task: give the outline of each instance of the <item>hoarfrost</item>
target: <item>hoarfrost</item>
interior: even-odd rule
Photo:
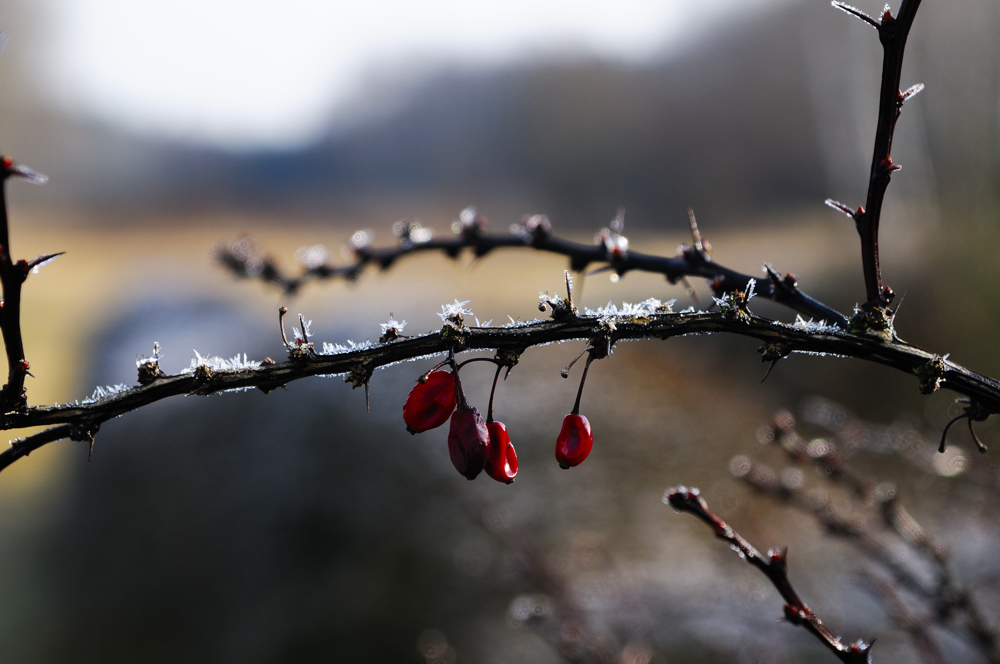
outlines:
[[[334,355],[367,350],[375,346],[369,339],[358,343],[348,339],[345,344],[337,343],[323,342],[323,348],[322,355]]]
[[[442,321],[445,321],[452,317],[468,315],[473,315],[472,311],[465,308],[469,301],[459,302],[456,298],[453,304],[442,305],[442,313],[438,314]]]
[[[388,322],[380,324],[381,332],[383,336],[387,334],[392,330],[396,336],[401,335],[407,323],[406,321],[399,322],[395,320],[391,313]],[[324,344],[325,349],[326,344]]]
[[[129,386],[122,384],[117,384],[113,386],[97,386],[90,397],[79,402],[79,405],[85,405],[92,404],[115,395],[130,390]]]
[[[217,356],[203,356],[196,350],[194,350],[195,356],[191,361],[191,365],[180,373],[185,374],[191,374],[195,372],[198,367],[207,367],[214,372],[227,372],[250,371],[258,369],[263,365],[258,361],[249,360],[247,354],[237,354],[228,360]]]
[[[840,328],[835,324],[829,326],[825,320],[816,322],[811,317],[807,322],[801,315],[797,315],[792,327],[811,333],[830,333],[839,332]]]

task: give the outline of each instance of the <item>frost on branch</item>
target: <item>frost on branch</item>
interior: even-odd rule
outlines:
[[[402,332],[407,323],[405,321],[399,322],[394,319],[393,314],[391,314],[387,322],[380,324],[381,334],[379,341],[381,343],[388,343],[396,340],[402,337]]]
[[[231,372],[252,371],[261,368],[262,362],[248,359],[246,354],[238,354],[228,360],[217,356],[202,356],[198,351],[194,350],[195,357],[191,359],[190,366],[183,370],[181,374],[192,374],[199,379],[207,380],[216,372]]]
[[[751,319],[750,313],[747,307],[748,303],[755,295],[756,279],[750,279],[747,284],[746,291],[741,291],[737,290],[723,294],[722,297],[712,297],[715,303],[723,314],[727,319],[745,323],[749,323]]]

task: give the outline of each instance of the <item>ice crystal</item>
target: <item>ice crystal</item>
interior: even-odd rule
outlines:
[[[122,384],[117,384],[113,386],[97,386],[90,397],[81,401],[80,405],[92,404],[128,390],[129,386]]]
[[[367,350],[373,347],[373,343],[369,340],[357,343],[352,340],[348,339],[345,344],[325,342],[324,341],[322,355],[335,355],[348,353]]]
[[[183,374],[192,374],[200,367],[206,367],[214,372],[222,371],[227,372],[252,371],[260,368],[263,364],[258,361],[249,360],[246,354],[237,354],[228,360],[217,356],[202,356],[197,350],[193,350],[196,357],[192,358],[190,366],[182,371]]]
[[[400,336],[407,323],[406,321],[399,322],[395,320],[391,313],[387,322],[380,324],[381,332],[383,336],[390,334],[390,330],[395,336]]]
[[[472,311],[465,308],[469,301],[459,302],[456,298],[454,302],[455,303],[442,305],[442,312],[437,315],[444,321],[457,317],[460,318],[466,315],[473,315]]]
[[[797,329],[803,330],[810,333],[828,333],[839,332],[840,329],[836,324],[828,325],[825,319],[816,323],[811,317],[807,322],[801,315],[797,315],[795,321],[792,326]]]
[[[159,342],[154,341],[153,348],[153,355],[150,357],[137,355],[136,362],[137,368],[141,368],[144,366],[148,366],[158,364],[160,357],[160,346]]]

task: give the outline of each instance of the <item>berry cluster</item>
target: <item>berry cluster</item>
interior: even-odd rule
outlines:
[[[451,461],[460,474],[471,480],[476,478],[483,470],[496,481],[508,484],[514,482],[518,469],[518,459],[505,425],[493,419],[493,402],[500,373],[505,365],[496,360],[477,357],[457,365],[453,356],[426,374],[419,377],[415,386],[408,395],[403,407],[403,418],[409,432],[415,434],[439,427],[450,419],[448,444]],[[573,411],[565,417],[556,443],[555,456],[561,467],[565,469],[578,465],[589,455],[594,440],[588,419],[579,414],[579,405],[587,370],[585,369]],[[462,367],[477,360],[495,362],[497,366],[490,397],[486,421],[478,410],[467,402],[459,374]]]

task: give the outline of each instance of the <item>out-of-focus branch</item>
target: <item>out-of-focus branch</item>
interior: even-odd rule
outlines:
[[[869,573],[862,571],[861,576],[863,587],[874,595],[882,603],[890,617],[898,626],[909,634],[917,651],[926,664],[946,664],[947,660],[943,656],[939,648],[930,633],[930,620],[924,616],[919,616],[908,607],[892,584]]]
[[[454,226],[457,234],[449,239],[433,239],[429,230],[409,220],[396,223],[395,230],[400,239],[396,247],[371,247],[369,235],[364,230],[354,234],[348,247],[354,262],[341,266],[329,265],[325,250],[317,247],[303,251],[301,258],[305,268],[299,276],[284,274],[271,257],[260,255],[254,243],[245,238],[229,244],[219,243],[215,249],[217,260],[238,277],[258,279],[281,288],[287,295],[295,295],[307,282],[337,278],[355,280],[369,264],[386,270],[401,257],[420,252],[442,252],[453,259],[467,250],[479,258],[499,248],[528,248],[569,257],[571,271],[582,272],[593,264],[603,264],[601,271],[611,271],[620,276],[633,271],[661,274],[672,284],[693,277],[706,279],[717,296],[743,289],[753,277],[722,266],[711,259],[709,244],[702,239],[692,216],[691,221],[694,238],[692,244],[682,246],[677,257],[667,257],[631,251],[627,238],[620,233],[623,227],[621,215],[598,234],[596,244],[579,243],[556,236],[548,218],[542,215],[529,216],[511,227],[511,235],[488,234],[486,218],[470,208],[463,211]],[[847,319],[843,314],[803,293],[792,274],[782,276],[768,264],[765,268],[768,278],[757,285],[757,294],[784,305],[805,316],[847,328]]]
[[[850,664],[871,664],[871,645],[859,640],[851,644],[845,644],[833,634],[801,599],[790,583],[787,574],[787,550],[770,549],[766,559],[728,524],[708,508],[698,489],[681,486],[668,490],[663,500],[680,512],[687,512],[694,515],[712,528],[717,537],[729,543],[743,559],[763,573],[771,582],[785,601],[784,616],[790,623],[803,627],[817,638],[843,662]]]

